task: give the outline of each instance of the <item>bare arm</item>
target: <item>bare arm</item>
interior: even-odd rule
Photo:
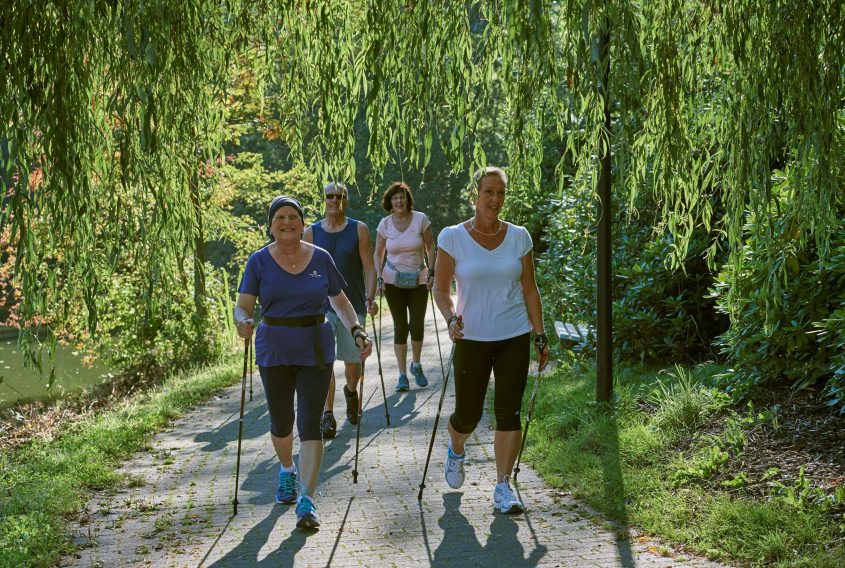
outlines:
[[[356,345],[361,349],[361,359],[362,361],[370,355],[372,350],[372,343],[368,340],[368,336],[359,323],[354,308],[343,291],[334,296],[329,296],[329,300],[332,308],[348,331],[352,332],[353,328],[358,327],[356,331],[355,338]]]
[[[240,293],[235,307],[233,311],[234,319],[239,337],[246,339],[252,336],[254,326],[254,322],[252,318],[257,297],[250,294]]]
[[[436,247],[434,243],[433,233],[430,225],[423,231],[422,235],[427,259],[427,265],[430,269],[435,267],[435,259]],[[433,281],[429,278],[427,285],[429,290],[433,290]],[[436,267],[435,269],[435,275],[436,273]]]
[[[306,227],[302,237],[302,240],[309,243],[313,244],[313,232],[310,225],[309,227]]]
[[[459,315],[455,311],[455,307],[451,295],[451,283],[454,276],[455,262],[452,256],[441,249],[436,256],[435,273],[433,288],[433,292],[436,303],[443,317],[448,323],[449,334],[451,339],[455,341],[463,337],[462,329],[463,325]],[[459,319],[453,319],[455,315]]]
[[[357,226],[360,259],[364,270],[364,278],[367,310],[370,315],[376,315],[378,311],[378,306],[373,300],[376,293],[377,280],[374,262],[374,255],[372,243],[369,231],[365,223],[359,222]]]
[[[535,269],[533,261],[533,252],[529,251],[521,260],[522,264],[522,273],[521,282],[525,304],[527,309],[529,320],[533,330],[537,334],[544,334],[544,328],[541,299],[535,276]],[[537,349],[537,357],[539,369],[543,370],[547,364],[549,352],[547,344],[542,350]]]
[[[374,270],[376,275],[379,295],[383,293],[383,272],[384,260],[386,249],[386,242],[383,236],[377,233],[374,256]]]

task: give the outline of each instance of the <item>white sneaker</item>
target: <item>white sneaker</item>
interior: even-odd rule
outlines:
[[[504,514],[515,514],[522,513],[525,509],[524,505],[514,493],[509,484],[509,476],[505,476],[503,482],[496,485],[493,496],[494,508]]]
[[[445,477],[448,485],[453,489],[457,489],[461,487],[464,482],[465,477],[464,468],[464,458],[453,458],[451,450],[447,445],[447,457],[445,461]]]

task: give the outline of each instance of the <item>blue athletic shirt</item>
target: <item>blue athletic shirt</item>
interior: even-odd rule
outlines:
[[[266,246],[249,256],[238,292],[258,296],[263,314],[272,317],[299,317],[315,315],[325,315],[329,309],[328,297],[338,295],[346,285],[328,252],[317,246],[307,266],[300,274],[289,274],[272,257]],[[317,362],[313,344],[314,327],[301,327],[270,325],[260,322],[257,327],[255,339],[256,363],[262,367],[285,365],[315,366]],[[326,321],[320,328],[325,363],[330,365],[334,362],[335,344],[331,325]]]
[[[354,307],[356,314],[365,314],[366,312],[363,265],[361,259],[359,248],[358,229],[358,221],[347,217],[347,225],[343,230],[336,232],[328,232],[323,229],[321,221],[311,224],[313,243],[329,252],[337,267],[347,283],[344,292]]]

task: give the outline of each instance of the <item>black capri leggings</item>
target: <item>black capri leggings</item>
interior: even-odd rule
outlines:
[[[399,288],[391,284],[386,284],[384,293],[394,321],[394,344],[406,345],[410,326],[410,334],[412,341],[423,341],[424,320],[426,314],[428,290],[426,285],[422,285],[408,289]]]
[[[300,441],[322,440],[320,422],[324,405],[328,391],[333,367],[329,364],[326,369],[320,370],[315,366],[295,366],[281,365],[269,367],[259,367],[271,421],[271,433],[278,437],[286,437],[292,433],[295,417]],[[296,393],[297,408],[294,415],[294,393]]]
[[[529,364],[530,344],[529,333],[512,338],[495,341],[478,341],[462,339],[456,343],[454,357],[455,388],[456,402],[455,412],[450,416],[450,424],[455,431],[464,434],[469,434],[473,432],[481,418],[491,370],[495,373],[494,411],[497,431],[515,431],[521,429],[521,405],[526,384]]]

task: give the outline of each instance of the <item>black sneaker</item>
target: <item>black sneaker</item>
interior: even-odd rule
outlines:
[[[346,414],[348,419],[351,424],[356,425],[358,422],[358,411],[359,401],[357,392],[350,392],[345,384],[343,387],[343,391],[346,401]]]
[[[324,439],[330,439],[336,437],[337,424],[332,411],[325,411],[322,417],[320,426],[322,435]]]

